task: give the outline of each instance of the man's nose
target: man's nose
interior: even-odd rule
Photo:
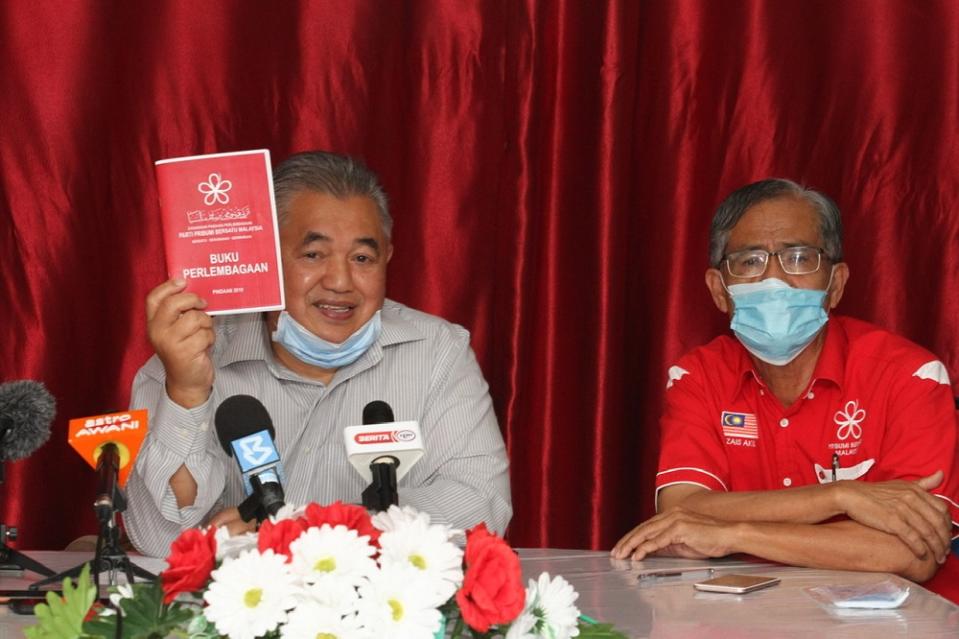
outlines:
[[[325,289],[337,292],[349,292],[352,288],[352,276],[348,260],[346,259],[332,259],[327,261],[327,267],[323,275],[321,282]]]
[[[780,261],[779,256],[775,255],[770,255],[768,259],[767,267],[760,280],[764,280],[768,278],[776,278],[785,281],[789,281],[790,275],[785,272]]]

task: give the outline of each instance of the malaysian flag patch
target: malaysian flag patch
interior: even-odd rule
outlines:
[[[724,436],[754,439],[758,439],[758,423],[754,414],[722,411],[721,423]]]

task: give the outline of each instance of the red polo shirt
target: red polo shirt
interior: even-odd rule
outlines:
[[[942,469],[946,479],[933,493],[949,503],[954,524],[959,525],[959,481],[956,408],[946,368],[932,354],[909,341],[867,323],[833,315],[826,327],[826,339],[810,385],[794,404],[784,408],[760,379],[745,348],[732,336],[722,336],[682,357],[669,371],[665,410],[661,423],[661,445],[657,489],[680,483],[692,483],[714,490],[738,491],[765,490],[832,481],[834,458],[838,461],[836,478],[879,482],[894,479],[915,480]]]

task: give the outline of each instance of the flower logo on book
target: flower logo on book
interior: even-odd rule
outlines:
[[[197,188],[199,192],[204,194],[204,202],[208,207],[218,203],[225,205],[229,202],[229,197],[227,193],[232,187],[232,183],[228,180],[222,180],[219,173],[211,173],[208,178],[208,181],[200,183]]]

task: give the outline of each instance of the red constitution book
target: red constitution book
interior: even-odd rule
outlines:
[[[187,290],[197,293],[208,302],[207,312],[212,315],[277,310],[284,308],[281,258],[269,150],[256,150],[166,159],[155,163],[168,272],[171,278],[187,279]]]

